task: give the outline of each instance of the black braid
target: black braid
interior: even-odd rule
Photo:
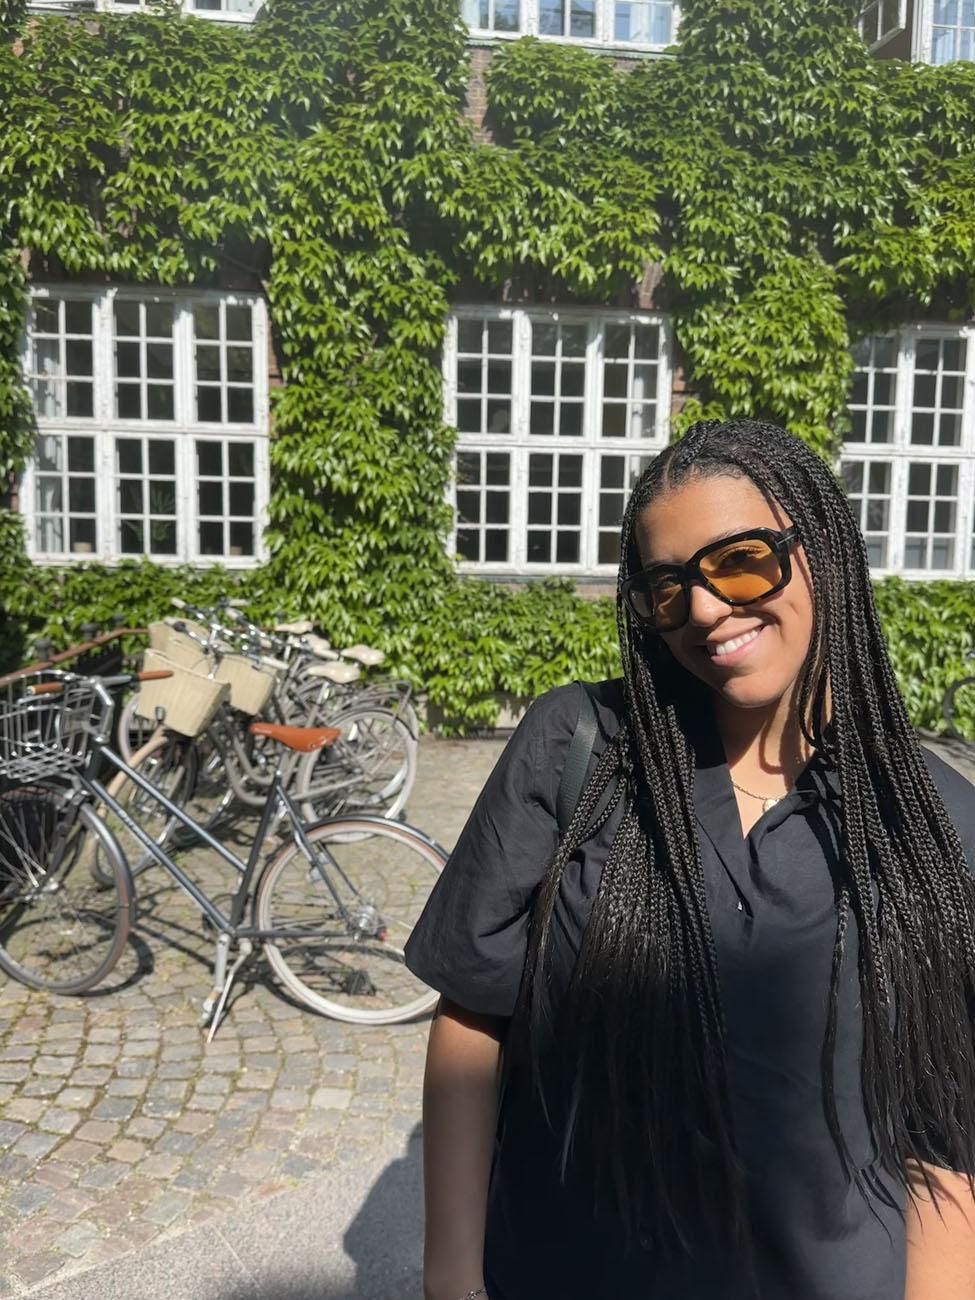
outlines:
[[[632,492],[623,523],[620,583],[640,566],[633,526],[655,497],[696,475],[747,477],[798,526],[812,582],[813,629],[797,697],[804,737],[836,765],[841,789],[837,923],[823,1055],[824,1109],[837,1148],[862,1192],[884,1195],[884,1179],[857,1171],[841,1130],[833,1079],[838,983],[851,917],[857,927],[863,1028],[862,1089],[877,1165],[893,1184],[909,1188],[909,1161],[944,1160],[950,1167],[975,1172],[975,890],[959,839],[928,771],[895,681],[874,600],[864,540],[835,475],[802,442],[773,425],[741,420],[699,423],[651,463]],[[531,1054],[540,1088],[546,976],[553,912],[565,867],[578,847],[617,812],[619,820],[558,1024],[569,1100],[549,1120],[561,1124],[564,1164],[577,1159],[589,1174],[597,1212],[610,1212],[625,1229],[693,1248],[703,1225],[749,1246],[742,1179],[734,1142],[723,1051],[724,1030],[716,959],[693,811],[694,752],[681,718],[703,690],[617,603],[624,680],[622,727],[597,764],[542,886],[533,913],[527,964],[511,1045],[523,1042]]]

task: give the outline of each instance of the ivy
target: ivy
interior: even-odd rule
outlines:
[[[854,29],[855,0],[684,0],[680,44],[670,56],[625,66],[583,50],[524,38],[497,49],[488,77],[490,143],[480,140],[461,113],[468,69],[457,0],[269,0],[252,26],[181,17],[175,0],[143,14],[28,18],[21,0],[0,0],[0,465],[7,480],[25,463],[33,431],[19,366],[28,272],[93,282],[260,288],[268,300],[282,385],[274,391],[269,562],[251,574],[86,566],[59,573],[25,564],[20,518],[0,514],[0,657],[14,660],[40,630],[67,637],[87,618],[158,615],[175,592],[209,598],[230,588],[260,611],[312,615],[333,639],[377,639],[400,669],[425,686],[448,726],[490,722],[496,691],[527,695],[567,677],[612,672],[615,659],[610,605],[580,600],[564,582],[544,582],[516,591],[458,577],[445,552],[453,432],[443,425],[440,359],[446,315],[454,298],[632,305],[636,283],[653,283],[672,320],[690,396],[675,429],[699,415],[753,414],[790,426],[825,456],[834,454],[844,431],[852,339],[924,315],[963,320],[975,304],[975,64],[933,68],[872,59]],[[955,600],[946,587],[891,596],[887,617],[933,632],[925,601]],[[916,718],[932,718],[940,676],[910,696]],[[959,663],[960,621],[942,647],[946,673]],[[917,657],[913,630],[898,641],[903,665]]]

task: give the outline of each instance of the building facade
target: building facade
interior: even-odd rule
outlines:
[[[35,285],[23,360],[34,400],[40,439],[19,491],[31,558],[58,565],[146,556],[157,562],[252,566],[261,563],[270,479],[270,351],[267,307],[259,295],[51,283]],[[450,547],[463,571],[506,580],[560,574],[597,587],[612,582],[625,495],[649,458],[666,445],[682,385],[670,323],[649,301],[646,311],[456,302],[448,322],[443,359],[445,419],[458,433],[451,499],[455,522]],[[975,356],[971,328],[929,322],[859,342],[850,408],[852,427],[840,464],[878,575],[975,578]],[[660,58],[679,35],[680,7],[671,0],[460,0],[472,47],[468,113],[481,126],[483,76],[497,47],[524,35],[596,49],[620,60]],[[860,18],[861,32],[878,56],[924,58],[936,63],[975,56],[975,0],[870,0]],[[186,12],[217,21],[250,22],[261,0],[182,0]],[[152,0],[89,0],[84,8],[122,12],[145,8]],[[36,11],[78,9],[70,0],[42,0]]]

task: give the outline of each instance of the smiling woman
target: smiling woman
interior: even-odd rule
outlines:
[[[425,1106],[428,1300],[486,1293],[493,1300],[527,1300],[534,1296],[734,1300],[827,1296],[834,1300],[967,1300],[975,1274],[975,1063],[971,1010],[975,1002],[975,801],[968,783],[918,746],[895,683],[874,607],[863,540],[837,479],[800,441],[774,426],[745,421],[701,423],[652,461],[634,488],[623,524],[618,613],[624,680],[587,687],[598,724],[587,782],[567,829],[555,815],[563,769],[572,762],[580,686],[560,688],[535,702],[491,777],[406,949],[410,967],[444,996],[430,1039]]]

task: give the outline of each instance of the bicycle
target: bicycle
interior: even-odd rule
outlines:
[[[113,689],[139,678],[98,679],[47,673],[48,680],[11,684],[0,702],[0,780],[9,786],[0,796],[0,969],[29,987],[67,994],[86,993],[103,981],[120,959],[137,915],[134,877],[116,836],[95,807],[105,807],[198,908],[216,933],[213,986],[202,1007],[201,1022],[214,1037],[238,971],[259,947],[286,992],[314,1011],[349,1023],[400,1023],[430,1011],[438,997],[405,967],[403,947],[447,858],[444,850],[420,830],[377,817],[343,816],[306,826],[280,775],[286,753],[311,753],[335,743],[339,733],[330,728],[304,729],[254,722],[254,733],[279,745],[279,759],[247,859],[242,859],[110,748]],[[107,764],[228,864],[240,876],[227,913],[134,818],[96,774]],[[286,820],[291,837],[261,862],[261,844]],[[93,870],[93,852],[98,851],[100,871]]]
[[[975,740],[975,674],[961,678],[952,684],[945,693],[942,703],[942,715],[944,719],[948,736],[969,742]],[[975,659],[975,650],[966,652],[965,659],[970,660]]]

